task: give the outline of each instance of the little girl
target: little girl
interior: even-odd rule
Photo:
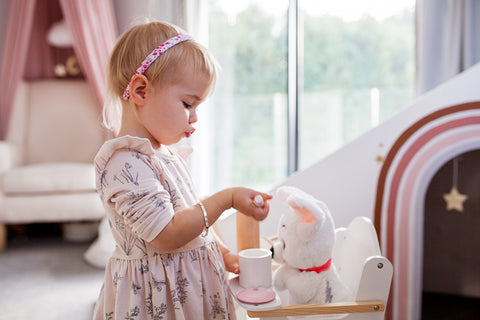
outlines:
[[[227,287],[225,269],[238,273],[238,256],[232,253],[208,231],[225,209],[233,208],[257,220],[263,220],[268,214],[270,204],[256,205],[254,199],[258,194],[265,200],[271,199],[271,195],[240,187],[223,190],[201,201],[197,198],[185,161],[189,151],[171,146],[183,138],[191,136],[195,130],[193,125],[197,120],[197,108],[213,90],[217,75],[216,62],[207,50],[178,27],[166,23],[153,22],[133,27],[120,38],[111,55],[108,70],[108,96],[104,117],[105,125],[114,131],[119,126],[118,137],[105,143],[96,155],[97,187],[107,213],[117,246],[106,268],[104,284],[95,308],[94,319],[235,319],[234,309]]]

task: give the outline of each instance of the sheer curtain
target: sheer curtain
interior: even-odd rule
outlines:
[[[139,0],[135,1],[129,0],[115,0],[114,3],[118,25],[121,34],[137,23],[146,19],[151,19],[170,22],[184,28],[186,27],[185,7],[190,0],[157,0],[153,1],[149,0]]]
[[[72,33],[74,45],[74,50],[79,60],[82,70],[91,86],[99,103],[99,108],[103,107],[106,90],[106,69],[110,53],[114,46],[117,38],[117,29],[112,0],[60,0],[62,11],[68,26]]]
[[[480,28],[480,1],[474,0],[416,0],[416,8],[417,78],[417,95],[420,95],[480,61],[480,40],[478,36]]]

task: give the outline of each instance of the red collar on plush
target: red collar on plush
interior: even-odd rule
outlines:
[[[297,269],[301,272],[311,272],[313,271],[317,273],[317,274],[327,270],[330,268],[332,261],[332,259],[329,259],[324,265],[307,269]]]

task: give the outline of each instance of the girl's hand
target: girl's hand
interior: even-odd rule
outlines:
[[[229,251],[229,252],[223,254],[223,258],[226,270],[226,271],[231,272],[235,274],[239,274],[239,260],[238,255],[233,253]]]
[[[237,187],[232,189],[232,207],[242,213],[255,219],[256,220],[261,221],[265,219],[268,214],[269,210],[269,204],[267,200],[272,199],[272,195],[265,193],[260,192],[247,188]],[[255,196],[260,195],[263,199],[263,205],[259,206],[255,204]]]

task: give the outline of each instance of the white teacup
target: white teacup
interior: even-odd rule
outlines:
[[[240,270],[239,279],[240,286],[244,288],[261,287],[268,288],[272,286],[272,255],[270,250],[258,248],[241,250],[239,253],[239,266]]]

